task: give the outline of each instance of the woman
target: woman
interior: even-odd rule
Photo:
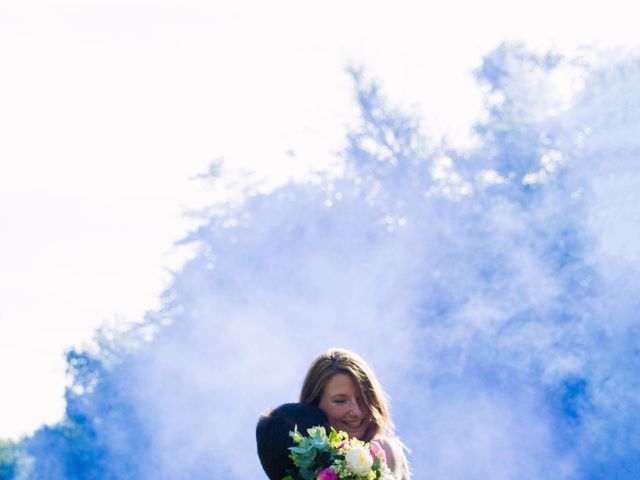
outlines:
[[[331,349],[321,354],[311,365],[304,381],[299,402],[317,406],[325,412],[332,427],[344,431],[350,436],[368,442],[374,439],[383,447],[388,465],[397,480],[408,480],[410,476],[408,465],[403,449],[403,445],[393,432],[393,425],[390,419],[385,395],[373,372],[362,358],[350,351],[339,349]]]

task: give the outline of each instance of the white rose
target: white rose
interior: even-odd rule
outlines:
[[[368,474],[371,470],[373,459],[369,451],[359,444],[350,449],[345,456],[346,468],[349,472],[363,476]]]

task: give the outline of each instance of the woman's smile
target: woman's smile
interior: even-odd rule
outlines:
[[[349,374],[345,373],[337,373],[328,380],[318,405],[327,415],[330,425],[337,430],[345,431],[350,437],[354,437],[362,439],[369,425],[369,414],[364,407],[356,389],[353,380]]]

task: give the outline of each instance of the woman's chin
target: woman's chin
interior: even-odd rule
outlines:
[[[366,431],[366,427],[365,426],[361,426],[356,429],[347,428],[343,428],[344,431],[348,434],[350,438],[356,438],[362,440]]]

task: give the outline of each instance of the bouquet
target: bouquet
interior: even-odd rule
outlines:
[[[345,432],[339,432],[332,428],[328,436],[323,426],[317,426],[307,430],[308,436],[304,436],[298,431],[297,427],[290,433],[295,445],[289,448],[291,452],[290,457],[296,467],[284,480],[395,480],[385,461],[385,452],[377,442],[366,443],[355,438],[350,439]]]

